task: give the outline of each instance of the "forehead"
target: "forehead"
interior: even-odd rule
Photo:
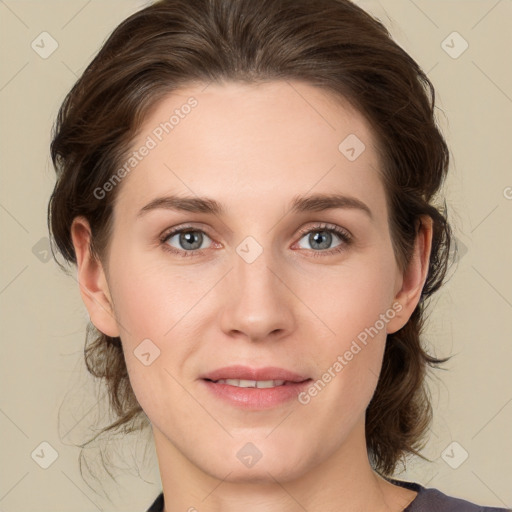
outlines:
[[[379,207],[385,207],[382,187],[379,176],[379,162],[374,137],[365,118],[345,101],[319,88],[300,82],[277,81],[255,84],[237,83],[201,84],[183,88],[166,96],[155,105],[145,120],[132,146],[132,150],[138,154],[126,168],[118,198],[119,207],[132,209],[166,193],[213,197],[224,204],[243,209],[253,202],[288,202],[290,197],[311,192],[347,192]]]

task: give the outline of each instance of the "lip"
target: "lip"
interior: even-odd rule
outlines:
[[[235,407],[247,410],[263,410],[281,406],[297,398],[298,394],[311,384],[312,379],[285,369],[276,367],[254,368],[239,365],[221,368],[200,376],[201,384],[216,398]],[[222,383],[213,382],[222,379],[261,380],[282,380],[286,382],[282,385],[271,388],[244,388]]]
[[[227,367],[221,368],[200,376],[201,379],[206,379],[214,381],[222,379],[264,380],[282,380],[294,383],[302,382],[310,378],[308,376],[304,376],[282,368],[276,367],[253,368],[241,365],[235,365]]]

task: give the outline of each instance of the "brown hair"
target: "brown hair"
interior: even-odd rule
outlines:
[[[404,328],[388,336],[381,375],[366,414],[367,447],[373,467],[383,474],[392,474],[401,458],[408,453],[418,454],[431,419],[431,406],[425,380],[427,368],[445,361],[428,355],[420,340],[427,300],[441,285],[448,269],[451,234],[445,211],[432,203],[447,174],[449,158],[447,146],[436,124],[434,87],[415,61],[392,40],[384,25],[347,0],[162,0],[128,17],[118,26],[68,94],[58,114],[50,153],[57,173],[57,182],[48,206],[48,224],[56,246],[68,263],[77,263],[69,231],[73,218],[83,214],[90,222],[93,238],[91,250],[102,260],[110,239],[113,205],[119,186],[98,200],[93,191],[107,182],[125,159],[134,137],[150,109],[165,95],[186,84],[231,81],[301,80],[347,100],[369,121],[380,149],[383,179],[387,196],[391,234],[396,260],[403,271],[408,265],[421,217],[428,214],[433,220],[433,239],[428,275],[419,303]],[[110,338],[89,325],[84,353],[88,370],[96,377],[104,380],[117,420],[102,431],[128,430],[145,415],[132,392],[119,338]]]

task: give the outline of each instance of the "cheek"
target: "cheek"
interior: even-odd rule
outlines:
[[[394,283],[395,270],[394,259],[387,254],[377,254],[354,260],[341,267],[337,272],[325,272],[321,278],[317,275],[300,285],[298,292],[306,304],[310,305],[312,312],[328,327],[326,339],[331,341],[333,347],[342,348],[345,344],[376,324],[381,315],[392,309],[395,281]],[[380,332],[383,327],[380,321],[376,327]]]
[[[126,250],[123,257],[117,259],[120,263],[111,269],[111,291],[115,307],[115,313],[120,329],[123,349],[130,382],[139,403],[145,411],[157,411],[163,399],[162,390],[166,390],[166,398],[178,407],[183,394],[179,385],[173,380],[172,375],[181,380],[180,372],[188,368],[187,361],[196,350],[200,340],[197,331],[199,324],[197,316],[201,311],[201,307],[193,308],[212,286],[206,276],[186,276],[180,268],[170,269],[148,262],[144,255],[131,254]]]
[[[195,287],[187,286],[178,269],[173,270],[149,263],[145,260],[144,255],[132,254],[123,256],[121,264],[112,270],[112,293],[114,301],[116,317],[121,325],[121,331],[125,334],[124,339],[135,343],[140,338],[139,342],[145,338],[163,339],[166,334],[186,312],[187,304],[189,309],[194,298],[200,291],[201,286],[199,282]]]
[[[329,410],[341,403],[355,414],[362,414],[369,402],[377,384],[387,337],[387,325],[396,316],[396,311],[393,307],[395,266],[393,257],[384,253],[371,258],[362,259],[344,268],[335,276],[324,280],[323,293],[314,292],[313,281],[303,288],[301,293],[305,303],[314,305],[314,313],[322,322],[317,321],[313,322],[317,329],[315,346],[308,349],[310,359],[316,363],[321,382],[311,392],[311,396],[304,396],[305,402],[310,398],[318,401],[319,409]],[[315,336],[311,330],[311,340]],[[344,421],[340,415],[340,421]]]

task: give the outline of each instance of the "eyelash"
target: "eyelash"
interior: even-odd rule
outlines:
[[[336,234],[342,240],[341,244],[330,250],[320,250],[316,251],[311,249],[313,252],[313,257],[317,257],[328,256],[343,252],[352,242],[352,237],[349,232],[344,229],[334,225],[322,223],[315,226],[303,229],[298,234],[300,240],[305,235],[314,232],[327,232]],[[181,226],[181,227],[164,233],[159,239],[163,249],[167,251],[182,257],[201,256],[206,249],[197,249],[190,251],[177,250],[166,242],[175,235],[184,232],[201,232],[209,236],[206,232],[193,226]]]

